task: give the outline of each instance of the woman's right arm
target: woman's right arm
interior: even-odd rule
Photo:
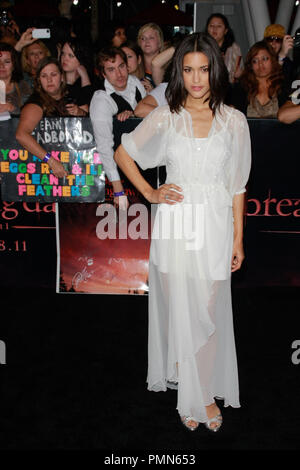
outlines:
[[[145,117],[158,106],[157,102],[153,96],[149,95],[148,95],[140,101],[139,102],[135,108],[134,113],[136,117],[144,118]]]
[[[155,83],[157,87],[163,80],[164,75],[166,66],[173,56],[176,49],[172,46],[167,49],[166,49],[157,55],[156,55],[152,61],[152,76],[154,83]]]
[[[17,43],[16,43],[14,47],[17,52],[21,52],[23,48],[31,44],[36,41],[38,40],[32,37],[32,32],[34,28],[28,28],[21,36]]]
[[[37,104],[30,103],[25,105],[21,112],[19,123],[16,133],[16,138],[19,143],[28,151],[42,160],[45,156],[47,152],[34,138],[31,134],[39,122],[43,117],[43,111]],[[51,156],[47,163],[53,172],[56,177],[62,177],[67,176],[67,173],[63,166],[61,162],[56,160]]]
[[[117,149],[114,155],[114,159],[119,167],[137,189],[150,203],[166,203],[172,205],[183,200],[183,196],[177,193],[176,191],[181,191],[181,188],[174,184],[165,184],[156,189],[153,188],[145,179],[141,174],[135,162],[126,151],[124,147],[121,144]]]
[[[12,113],[15,109],[14,105],[12,103],[8,102],[3,104],[0,103],[0,113],[8,112]]]
[[[280,121],[286,124],[290,124],[299,119],[300,119],[300,105],[295,104],[291,101],[288,101],[279,108],[278,114],[277,116],[279,121]]]
[[[89,103],[87,104],[78,105],[73,103],[74,104],[67,104],[66,106],[66,110],[67,108],[69,114],[73,116],[85,117],[88,115],[89,109]],[[83,65],[80,64],[77,69],[77,71],[80,77],[81,81],[81,88],[88,87],[92,88],[91,87],[91,82],[88,73],[86,69]],[[91,97],[88,101],[90,102]],[[92,96],[92,92],[91,90],[91,94]]]
[[[81,63],[77,69],[77,71],[81,79],[81,85],[82,87],[86,86],[91,85],[91,82],[87,71],[85,67],[84,67]]]

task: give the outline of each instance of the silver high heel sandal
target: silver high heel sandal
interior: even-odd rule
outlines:
[[[212,432],[217,432],[221,428],[223,420],[221,413],[219,413],[214,417],[210,419],[206,422],[205,423],[206,428]],[[213,427],[209,426],[213,423],[217,423],[217,425]]]
[[[181,421],[184,426],[190,431],[194,431],[198,428],[199,424],[195,419],[195,418],[189,416],[185,417],[186,416],[181,416]],[[193,426],[188,424],[188,423],[192,421],[196,422],[196,425]]]

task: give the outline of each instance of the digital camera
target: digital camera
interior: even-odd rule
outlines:
[[[299,27],[296,31],[294,37],[293,35],[294,43],[294,48],[295,48],[299,49],[300,47],[300,29]]]
[[[0,14],[0,26],[5,26],[9,25],[10,21],[10,19],[8,15],[7,11],[3,10]]]

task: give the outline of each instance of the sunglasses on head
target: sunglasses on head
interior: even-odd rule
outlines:
[[[276,36],[270,36],[266,38],[266,41],[271,43],[271,42],[275,41],[279,43],[281,43],[283,39],[283,38]]]

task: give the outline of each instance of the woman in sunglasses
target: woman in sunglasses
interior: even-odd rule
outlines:
[[[279,63],[282,67],[282,70],[287,80],[291,80],[293,72],[293,63],[288,56],[289,51],[293,48],[294,42],[293,38],[289,35],[287,35],[285,29],[282,25],[278,24],[271,24],[265,28],[264,35],[264,40],[271,46],[275,53],[277,57]]]

